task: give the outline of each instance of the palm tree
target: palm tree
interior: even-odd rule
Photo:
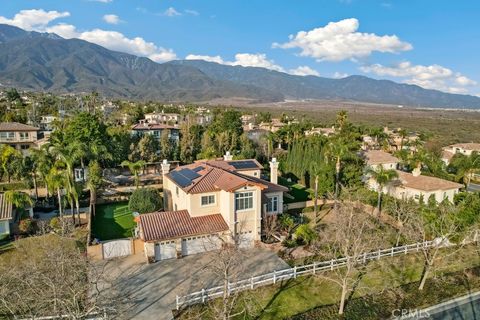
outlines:
[[[20,152],[14,148],[8,145],[2,145],[0,151],[0,162],[3,173],[7,175],[8,182],[10,182],[11,177],[12,173],[12,162],[14,162],[16,158],[21,158],[22,156]]]
[[[320,163],[316,162],[312,163],[311,173],[314,177],[314,196],[313,194],[314,202],[314,209],[315,221],[316,221],[318,214],[318,196],[319,178],[322,173],[322,169]]]
[[[339,194],[340,184],[340,175],[342,167],[342,161],[347,157],[351,155],[350,149],[348,145],[344,141],[340,139],[336,139],[335,141],[330,142],[326,151],[327,157],[332,159],[336,163],[335,168],[336,172],[335,179],[335,189],[334,193],[335,203],[335,208],[338,208],[337,202]]]
[[[381,164],[376,170],[372,169],[368,170],[367,173],[370,177],[376,181],[377,185],[377,190],[378,194],[377,205],[378,217],[380,217],[381,211],[381,204],[383,192],[383,188],[397,178],[398,178],[398,174],[395,170],[391,169],[386,170]]]
[[[450,167],[453,167],[456,171],[456,180],[464,183],[467,188],[474,174],[480,172],[480,153],[474,152],[469,156],[461,155],[457,155],[451,160]]]
[[[128,167],[130,171],[134,176],[135,178],[135,182],[136,188],[138,188],[140,183],[139,174],[139,173],[146,164],[146,162],[142,160],[136,161],[137,162],[133,162],[126,160],[121,163],[122,168],[123,167]]]
[[[60,217],[63,217],[62,200],[62,191],[61,191],[65,186],[67,178],[66,177],[64,170],[59,169],[57,166],[53,166],[55,167],[52,167],[48,174],[46,178],[46,181],[49,186],[51,190],[55,191],[57,194],[59,210],[59,213]]]
[[[408,132],[404,129],[400,129],[398,132],[399,135],[401,139],[400,142],[400,150],[403,150],[404,142],[405,138],[408,136]]]
[[[339,129],[339,131],[342,131],[346,124],[347,124],[348,118],[347,112],[344,110],[342,110],[337,114],[336,119],[336,125]]]
[[[90,205],[88,217],[88,226],[87,230],[89,230],[87,237],[87,243],[90,243],[90,239],[91,235],[90,231],[91,229],[92,216],[95,216],[96,198],[97,191],[100,187],[102,183],[102,172],[100,167],[97,161],[92,161],[89,165],[89,174],[87,180],[87,187],[90,192]]]
[[[6,191],[4,195],[7,202],[13,205],[18,209],[25,209],[25,208],[33,206],[33,201],[29,195],[27,193],[18,191],[11,190],[7,191]]]

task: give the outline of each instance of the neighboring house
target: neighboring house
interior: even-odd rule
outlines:
[[[44,116],[41,116],[39,126],[41,131],[45,131],[49,132],[53,131],[53,125],[54,121],[58,119],[56,116],[48,115]]]
[[[139,237],[145,241],[145,251],[150,262],[218,249],[224,241],[236,241],[240,247],[248,248],[253,246],[255,242],[260,240],[262,229],[262,218],[267,215],[283,213],[283,195],[288,189],[277,184],[278,172],[278,163],[274,158],[270,164],[271,170],[271,182],[260,178],[262,167],[256,160],[232,160],[228,152],[222,160],[202,160],[170,171],[170,165],[166,161],[162,164],[165,212],[157,212],[139,215]]]
[[[381,166],[386,170],[393,169],[397,169],[398,164],[400,160],[391,154],[381,150],[369,150],[363,153],[366,163],[369,168],[373,170],[377,170]]]
[[[20,151],[25,154],[32,147],[34,147],[37,141],[39,128],[24,124],[15,122],[2,122],[0,125],[0,143],[9,145]]]
[[[310,130],[305,131],[305,135],[307,136],[316,135],[322,135],[327,137],[335,134],[335,127],[333,126],[330,128],[323,128],[317,127],[319,128],[312,127],[312,129]]]
[[[142,122],[132,126],[132,133],[141,136],[147,134],[153,135],[157,139],[161,139],[163,132],[168,132],[168,136],[173,142],[178,142],[180,138],[179,130],[180,131],[177,127],[171,125]]]
[[[288,124],[281,122],[281,120],[276,118],[272,118],[271,121],[272,122],[261,122],[259,125],[259,129],[267,130],[268,131],[272,132],[276,132]]]
[[[175,113],[167,113],[159,112],[161,113],[153,112],[155,113],[151,113],[145,114],[145,121],[149,123],[156,124],[171,124],[169,125],[177,124],[181,123],[183,120],[183,116],[179,114]]]
[[[447,165],[448,165],[455,154],[462,154],[466,156],[470,156],[473,152],[479,152],[480,154],[480,143],[458,143],[460,144],[455,144],[442,148],[442,161]]]
[[[463,185],[439,178],[421,175],[420,169],[416,168],[412,173],[409,173],[398,170],[397,169],[398,179],[383,188],[383,193],[387,194],[398,199],[413,199],[418,202],[421,198],[426,203],[433,194],[437,202],[441,202],[446,199],[453,203],[454,199],[454,195],[458,193],[459,189],[463,187]],[[369,187],[374,190],[377,190],[377,184],[372,178],[368,182]]]
[[[12,222],[13,218],[13,213],[12,204],[6,201],[5,198],[4,193],[0,194],[0,239],[10,235],[10,226]]]

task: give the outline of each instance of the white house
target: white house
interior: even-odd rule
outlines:
[[[470,156],[473,152],[479,152],[480,154],[480,143],[458,143],[460,144],[455,144],[447,146],[442,149],[442,160],[447,166],[450,162],[450,161],[455,154],[462,154],[466,156]]]
[[[369,150],[363,153],[367,165],[370,169],[375,170],[381,166],[386,170],[397,169],[400,160],[391,154],[381,150]]]

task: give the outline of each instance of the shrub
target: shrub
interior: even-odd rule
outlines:
[[[19,228],[20,232],[24,234],[32,234],[35,230],[36,226],[34,221],[30,218],[25,219],[21,220],[20,219]]]
[[[293,248],[297,246],[297,244],[296,240],[292,239],[285,239],[282,243],[282,245],[288,248]]]
[[[300,240],[304,243],[309,245],[312,241],[316,239],[317,235],[315,231],[307,224],[302,224],[295,230],[295,234],[296,238]]]
[[[279,216],[279,222],[282,230],[286,231],[286,232],[290,233],[295,224],[294,220],[290,215],[286,214],[283,214]]]
[[[130,210],[134,212],[144,213],[153,212],[159,210],[162,206],[162,200],[159,193],[156,189],[150,188],[139,188],[134,191],[131,196],[128,205]]]

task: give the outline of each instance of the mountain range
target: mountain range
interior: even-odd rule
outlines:
[[[401,84],[386,80],[377,80],[362,76],[351,76],[340,79],[335,79],[313,76],[297,76],[262,68],[224,65],[200,60],[180,60],[159,64],[146,58],[109,50],[98,45],[77,39],[65,39],[50,33],[29,32],[9,25],[0,24],[0,86],[58,93],[71,93],[97,91],[106,96],[142,100],[181,101],[206,101],[218,98],[248,98],[255,102],[274,102],[286,99],[329,99],[412,106],[462,108],[480,108],[480,97],[446,93],[434,90],[427,90],[415,85]]]

